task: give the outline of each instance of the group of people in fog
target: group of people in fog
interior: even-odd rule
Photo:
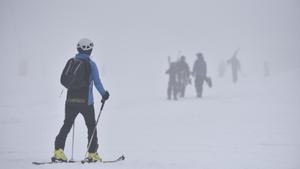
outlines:
[[[185,97],[185,90],[188,84],[192,84],[192,76],[194,79],[194,84],[197,98],[201,98],[203,95],[203,86],[205,82],[209,87],[212,87],[212,80],[207,74],[207,66],[206,62],[202,53],[196,53],[196,60],[194,61],[193,66],[191,70],[187,62],[186,61],[186,57],[182,55],[177,61],[171,61],[170,57],[168,58],[169,64],[169,68],[165,73],[168,74],[169,78],[167,90],[167,97],[170,101],[171,99],[177,100],[179,96],[180,97]],[[223,59],[219,65],[219,69],[218,74],[221,79],[225,75],[226,65],[231,67],[232,77],[232,82],[237,84],[239,72],[241,72],[241,65],[239,60],[237,56],[239,49],[234,52],[233,56],[225,62]],[[264,74],[269,74],[266,62],[264,67],[267,67]]]
[[[167,97],[170,101],[172,99],[177,100],[179,95],[179,97],[184,97],[185,95],[185,90],[187,85],[192,83],[191,75],[192,76],[194,77],[194,83],[197,95],[197,97],[201,98],[202,97],[203,89],[203,83],[206,81],[211,88],[212,84],[211,80],[207,75],[207,67],[202,53],[197,53],[196,56],[197,58],[192,68],[192,71],[190,71],[190,68],[186,60],[185,56],[181,56],[179,60],[172,63],[169,57],[169,68],[166,72],[169,76],[168,86],[167,91]]]
[[[178,100],[179,97],[184,98],[187,85],[192,84],[192,77],[194,80],[194,84],[196,93],[196,97],[202,98],[203,94],[203,85],[206,83],[208,87],[212,87],[212,81],[211,77],[207,76],[207,66],[206,62],[202,53],[196,53],[196,59],[191,70],[189,65],[186,61],[186,57],[184,55],[180,55],[176,61],[171,61],[170,55],[168,58],[169,64],[169,69],[165,72],[169,77],[168,85],[167,90],[167,96],[168,100]],[[227,69],[227,66],[230,67],[232,80],[232,83],[235,84],[239,81],[239,75],[245,76],[241,70],[241,65],[240,61],[237,56],[239,52],[238,48],[228,60],[222,59],[218,67],[218,77],[223,78]],[[269,65],[267,61],[263,61],[263,73],[264,77],[270,76]]]

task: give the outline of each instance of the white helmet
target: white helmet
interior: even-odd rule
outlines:
[[[84,38],[82,39],[78,42],[77,47],[78,48],[82,49],[83,51],[87,51],[93,49],[94,44],[93,43],[90,39]]]

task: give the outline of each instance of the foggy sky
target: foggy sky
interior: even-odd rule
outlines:
[[[95,41],[95,48],[92,55],[96,61],[105,71],[118,72],[125,69],[122,73],[129,74],[135,70],[156,70],[157,74],[167,67],[167,56],[171,55],[174,61],[179,50],[186,55],[189,63],[195,61],[195,52],[203,52],[209,65],[211,75],[221,59],[228,59],[237,48],[241,47],[240,58],[249,72],[265,60],[269,60],[276,69],[283,69],[299,67],[300,61],[299,57],[300,51],[299,47],[300,41],[300,0],[229,0],[225,1],[209,0],[200,1],[196,0],[175,1],[171,0],[156,0],[146,1],[136,0],[96,1],[86,1],[34,0],[22,1],[12,0],[0,0],[0,13],[1,29],[0,33],[1,65],[1,72],[7,69],[17,69],[19,60],[24,58],[29,59],[30,73],[44,72],[51,74],[59,74],[67,58],[72,56],[76,53],[75,46],[78,40],[83,37],[87,37]],[[43,65],[50,62],[54,64],[48,67]]]

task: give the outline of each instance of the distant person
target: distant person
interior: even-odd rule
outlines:
[[[232,71],[232,79],[233,83],[236,83],[238,80],[238,72],[242,71],[241,70],[241,67],[239,59],[237,58],[237,54],[239,50],[238,50],[234,53],[233,57],[228,60],[227,63],[231,65]]]
[[[90,56],[94,45],[91,40],[87,39],[82,39],[77,43],[77,48],[78,54],[74,57],[69,60],[66,65],[61,76],[61,83],[68,89],[67,94],[65,105],[65,117],[64,122],[55,140],[55,148],[53,160],[66,162],[68,160],[64,153],[65,142],[68,134],[73,124],[75,119],[80,112],[83,116],[88,130],[88,142],[90,142],[93,131],[96,125],[94,108],[93,91],[93,84],[94,84],[99,93],[102,95],[102,103],[109,98],[109,93],[104,88],[100,79],[96,63],[91,60]],[[101,161],[101,158],[97,152],[98,146],[97,132],[96,129],[90,146],[88,150],[88,154],[87,161],[92,162]]]
[[[169,76],[169,78],[167,90],[167,94],[168,100],[171,100],[173,95],[173,99],[176,100],[177,100],[178,81],[178,74],[176,62],[173,62],[169,61],[169,68],[166,72]]]
[[[195,87],[197,95],[197,97],[201,98],[203,93],[203,84],[206,79],[207,79],[207,66],[202,53],[197,53],[196,55],[197,57],[196,61],[194,63],[193,67],[192,74],[195,78]],[[211,85],[211,80],[210,83]]]
[[[187,64],[185,56],[181,56],[180,60],[177,62],[178,76],[178,90],[180,98],[185,96],[185,90],[187,85],[191,83],[190,74],[190,69],[188,63]]]

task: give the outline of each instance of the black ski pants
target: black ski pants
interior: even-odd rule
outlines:
[[[173,95],[174,100],[177,100],[177,87],[178,89],[177,82],[174,80],[169,80],[168,85],[167,93],[169,101],[171,99],[172,93]]]
[[[196,77],[195,80],[195,87],[197,95],[197,97],[202,97],[203,89],[204,79],[205,81],[204,77],[200,76],[198,77]]]
[[[238,80],[238,71],[233,69],[232,72],[232,80],[235,84]]]
[[[75,119],[80,112],[83,116],[88,130],[88,142],[89,144],[94,129],[96,125],[94,107],[94,105],[78,104],[70,104],[66,103],[65,110],[65,117],[63,125],[60,130],[59,134],[56,136],[55,143],[55,149],[60,149],[58,148],[64,149],[67,136],[71,129]],[[91,145],[88,151],[91,153],[97,152],[98,146],[97,131],[95,131]]]

